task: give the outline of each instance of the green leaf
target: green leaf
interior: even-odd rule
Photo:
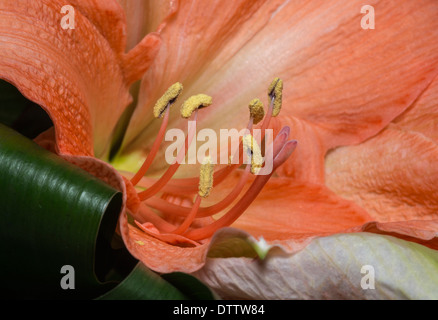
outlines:
[[[214,300],[215,296],[211,290],[204,284],[196,278],[188,274],[179,272],[173,272],[175,273],[165,274],[162,277],[167,281],[183,292],[188,299],[195,300]]]
[[[122,202],[122,194],[86,172],[70,164],[8,128],[0,125],[0,197],[2,224],[0,224],[0,251],[4,262],[0,268],[0,275],[2,279],[2,287],[8,289],[7,295],[33,298],[38,297],[91,297],[103,289],[102,284],[110,267],[108,263],[111,259],[111,244]],[[75,283],[75,290],[63,290],[59,284],[63,276],[61,269],[65,264],[74,267]]]
[[[357,233],[355,234],[341,234],[315,239],[304,249],[295,254],[287,254],[277,247],[273,248],[264,260],[255,261],[247,258],[210,258],[204,268],[194,274],[213,289],[220,296],[227,299],[434,299],[438,299],[438,252],[418,244],[392,237],[367,233]]]
[[[198,280],[188,275],[181,274],[169,275],[170,283],[134,259],[125,248],[121,239],[115,233],[116,226],[122,203],[122,194],[88,173],[40,147],[33,142],[7,127],[0,125],[0,203],[2,223],[0,225],[0,250],[3,262],[0,266],[0,279],[2,286],[1,297],[5,298],[56,299],[75,298],[128,299],[211,299],[212,295],[208,288]],[[74,285],[74,289],[62,289],[61,282]],[[63,270],[64,265],[74,269]],[[74,271],[74,278],[70,279]]]
[[[169,283],[164,280],[159,276],[150,270],[140,262],[139,262],[130,274],[116,287],[98,298],[100,300],[180,300],[188,298],[183,293]]]

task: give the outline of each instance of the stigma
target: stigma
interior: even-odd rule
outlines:
[[[173,245],[186,246],[196,246],[205,242],[219,229],[229,226],[240,217],[256,198],[278,167],[286,161],[294,150],[298,142],[289,139],[290,128],[283,127],[274,138],[267,133],[271,117],[279,115],[281,107],[283,83],[281,79],[275,77],[268,89],[269,104],[266,113],[262,102],[258,99],[254,99],[249,102],[249,118],[245,134],[239,137],[238,148],[226,157],[231,160],[223,168],[215,169],[211,155],[204,156],[198,177],[174,179],[174,175],[187,154],[196,131],[196,126],[190,126],[184,143],[177,152],[176,159],[158,179],[145,178],[162,142],[164,137],[169,120],[170,106],[176,103],[184,87],[179,83],[172,85],[157,102],[153,112],[158,121],[162,121],[155,140],[147,157],[138,172],[131,178],[130,183],[136,188],[135,201],[142,203],[134,209],[128,207],[130,215],[138,228],[149,235]],[[181,117],[196,123],[199,111],[213,104],[212,98],[204,93],[192,96],[182,103],[180,110]],[[220,194],[215,203],[207,205],[203,203],[217,187],[233,173],[238,173],[239,179],[226,195]],[[257,141],[265,141],[265,147],[261,148]],[[258,130],[253,127],[260,122]],[[149,183],[139,183],[144,179]]]

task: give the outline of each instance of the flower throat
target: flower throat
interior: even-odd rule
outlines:
[[[196,126],[190,126],[184,144],[177,152],[176,161],[169,166],[163,175],[143,190],[134,189],[146,174],[159,150],[164,138],[169,120],[170,107],[177,101],[184,87],[179,83],[172,85],[157,102],[153,111],[155,118],[162,119],[160,128],[149,153],[142,166],[127,184],[133,189],[136,206],[128,206],[134,222],[141,230],[153,237],[174,245],[198,245],[208,239],[219,229],[230,225],[239,218],[255,199],[278,167],[285,162],[294,150],[297,144],[296,140],[289,140],[290,127],[283,127],[269,145],[265,146],[265,154],[272,153],[272,166],[268,169],[263,164],[261,150],[256,141],[253,126],[262,121],[260,128],[257,132],[261,136],[257,137],[261,142],[266,136],[266,132],[272,117],[278,116],[281,108],[283,83],[281,79],[275,77],[268,89],[269,106],[265,115],[263,104],[258,98],[249,102],[249,119],[246,134],[239,141],[239,146],[229,158],[239,159],[216,171],[210,157],[206,156],[202,163],[199,177],[176,179],[172,179],[186,155],[196,133]],[[196,123],[199,110],[212,105],[212,98],[204,94],[198,94],[187,99],[181,106],[181,116]],[[201,206],[203,199],[207,198],[214,187],[220,184],[235,171],[240,171],[240,178],[231,191],[215,204],[208,206]],[[252,174],[256,175],[245,192],[241,195]],[[221,217],[215,220],[211,217],[222,212]],[[244,164],[244,153],[251,161]]]

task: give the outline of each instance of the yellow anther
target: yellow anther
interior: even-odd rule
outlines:
[[[181,93],[183,89],[183,87],[181,83],[177,82],[170,87],[168,89],[160,99],[155,104],[153,112],[155,117],[157,118],[161,117],[167,108],[168,107],[176,101],[178,97]]]
[[[282,99],[283,81],[279,78],[275,78],[269,87],[268,91],[268,95],[270,99],[274,99],[273,112],[272,116],[277,116],[280,112],[282,104]]]
[[[263,163],[263,158],[261,154],[261,150],[259,146],[256,141],[251,134],[248,134],[244,136],[242,140],[244,149],[251,158],[251,173],[256,174],[257,174],[262,167]]]
[[[256,98],[257,99],[253,99],[249,104],[250,115],[253,119],[253,123],[256,124],[260,122],[264,117],[265,114],[264,109],[263,103],[258,99]]]
[[[198,192],[199,196],[203,197],[204,198],[208,197],[213,186],[214,165],[211,162],[211,157],[207,156],[209,157],[204,158],[203,162],[201,166]]]
[[[181,113],[182,117],[187,118],[189,118],[193,112],[197,109],[210,106],[212,103],[212,97],[209,96],[204,94],[200,94],[193,96],[186,100],[183,104],[181,108]]]

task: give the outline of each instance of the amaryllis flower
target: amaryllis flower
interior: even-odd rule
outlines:
[[[54,132],[55,150],[59,155],[94,174],[124,192],[125,202],[120,218],[120,233],[129,252],[157,272],[195,272],[204,266],[207,256],[221,256],[220,249],[235,241],[235,256],[251,242],[256,250],[277,246],[287,257],[304,248],[316,237],[363,231],[392,235],[437,249],[437,195],[435,190],[437,149],[436,94],[438,67],[438,4],[435,0],[369,1],[376,14],[375,29],[361,28],[363,1],[153,1],[68,1],[75,10],[75,29],[61,29],[62,9],[67,1],[4,1],[0,2],[0,77],[14,84],[26,97],[42,106],[51,117],[55,128],[36,139],[40,144],[49,146]],[[258,97],[268,105],[278,97],[267,95],[268,86],[276,76],[283,80],[282,109],[277,117],[269,119],[270,107],[262,124],[274,129],[275,173],[271,176],[250,177],[236,165],[217,169],[211,194],[193,218],[191,208],[201,205],[195,198],[199,179],[193,174],[200,170],[181,166],[176,174],[178,179],[170,179],[176,169],[164,161],[165,144],[156,149],[164,131],[160,126],[187,130],[187,123],[174,108],[162,109],[163,119],[154,118],[153,107],[171,85],[182,82],[184,89],[178,96],[177,105],[199,92],[213,98],[213,104],[197,113],[197,129],[244,129],[248,124],[248,103]],[[249,270],[246,258],[214,260],[215,264],[198,274],[218,289],[225,280],[210,281],[209,269]],[[136,174],[149,154],[151,163],[145,177]],[[214,207],[228,196],[225,208]],[[295,152],[288,157],[295,146],[290,139],[299,141]],[[222,219],[209,217],[217,213],[224,214]]]

